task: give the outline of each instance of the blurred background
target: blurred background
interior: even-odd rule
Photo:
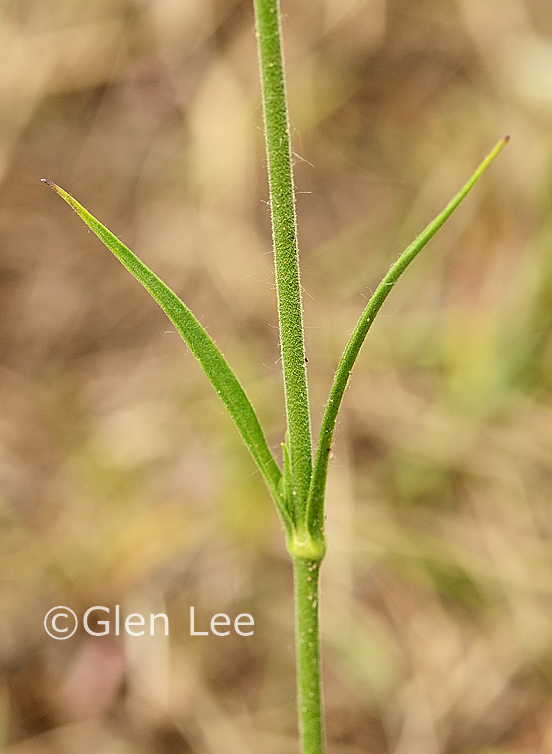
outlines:
[[[283,436],[283,408],[252,0],[1,0],[0,16],[0,751],[10,754],[249,754],[296,753],[292,580],[279,523],[262,481],[212,388],[162,312],[61,200],[39,182],[45,176],[71,192],[180,294],[217,342],[248,390],[277,455]],[[284,32],[296,174],[310,389],[315,433],[340,353],[370,293],[399,253],[452,196],[498,139],[511,132],[512,142],[392,293],[366,342],[344,402],[330,473],[327,506],[329,553],[323,568],[323,649],[329,754],[537,754],[552,751],[552,46],[552,10],[548,0],[283,0]],[[43,614],[59,603],[81,613],[91,605],[120,606],[123,612],[167,612],[171,636],[91,638],[81,630],[64,643],[44,634]],[[254,637],[189,637],[189,605],[203,624],[216,612],[253,614]]]

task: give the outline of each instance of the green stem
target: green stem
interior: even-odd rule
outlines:
[[[324,754],[320,680],[320,659],[318,627],[318,574],[325,547],[322,533],[313,540],[307,528],[307,501],[312,473],[312,453],[302,307],[290,134],[283,64],[279,0],[254,0],[266,142],[280,337],[287,420],[286,442],[284,446],[284,473],[282,490],[293,525],[293,531],[287,535],[287,547],[293,559],[295,586],[298,711],[302,754]]]
[[[294,523],[304,529],[308,491],[312,472],[312,451],[306,368],[294,190],[289,127],[281,39],[280,9],[278,0],[254,0],[268,164],[269,186],[281,346],[291,471],[291,493],[293,497],[289,504]]]
[[[296,650],[299,724],[302,754],[324,754],[324,737],[321,690],[319,634],[319,575],[321,562],[300,558],[293,558],[294,569],[296,618]]]
[[[329,455],[334,431],[338,414],[351,371],[368,332],[378,312],[397,280],[419,253],[449,218],[481,176],[509,141],[509,135],[498,142],[491,152],[487,155],[467,182],[445,208],[406,249],[392,266],[375,291],[359,320],[346,346],[337,369],[326,407],[321,427],[310,491],[307,512],[308,530],[312,532],[320,530],[323,524],[323,507]]]

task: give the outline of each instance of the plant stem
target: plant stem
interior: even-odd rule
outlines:
[[[293,559],[295,587],[296,623],[296,651],[299,723],[302,754],[324,754],[324,738],[320,670],[319,625],[319,575],[321,562],[298,557]]]
[[[284,488],[292,498],[287,503],[294,530],[287,543],[293,562],[295,588],[296,650],[299,728],[302,754],[323,754],[324,748],[321,697],[318,615],[318,587],[320,563],[325,550],[323,532],[317,533],[314,543],[307,526],[307,501],[312,473],[312,454],[302,307],[291,147],[283,62],[279,0],[254,0],[266,143],[279,322],[287,422],[286,444],[284,448]]]
[[[270,198],[281,348],[291,469],[291,514],[295,524],[300,528],[304,527],[308,492],[312,471],[312,454],[305,353],[294,190],[289,127],[281,39],[280,8],[278,0],[254,0],[267,154]]]

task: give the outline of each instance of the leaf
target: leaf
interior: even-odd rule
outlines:
[[[281,472],[270,450],[255,411],[243,388],[222,354],[203,327],[188,308],[165,283],[137,258],[135,254],[83,207],[69,194],[51,181],[41,179],[64,199],[126,268],[151,295],[170,319],[200,365],[227,409],[266,482],[280,512],[283,506],[280,491]]]
[[[449,218],[481,176],[508,142],[510,137],[506,136],[497,143],[493,149],[484,159],[467,182],[445,208],[406,249],[392,266],[373,294],[359,320],[345,348],[338,366],[323,417],[310,487],[306,513],[306,527],[313,537],[323,524],[323,506],[329,455],[338,413],[351,371],[373,321],[397,280],[419,253]]]

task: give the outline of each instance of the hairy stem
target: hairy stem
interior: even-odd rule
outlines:
[[[325,548],[322,532],[312,541],[307,525],[307,501],[312,473],[312,454],[302,307],[290,134],[283,64],[279,0],[254,0],[268,166],[269,184],[281,348],[287,420],[286,443],[284,449],[284,497],[292,497],[287,503],[294,530],[287,543],[294,565],[298,710],[302,754],[324,754],[320,678],[320,661],[318,627],[318,581],[320,564]]]
[[[302,754],[324,754],[324,737],[320,669],[319,626],[319,583],[320,561],[297,558],[293,558],[294,569],[296,618],[296,650],[299,724]]]
[[[294,190],[289,127],[281,42],[280,9],[278,0],[254,0],[267,155],[279,322],[291,469],[291,493],[293,497],[290,506],[292,517],[296,525],[303,529],[305,521],[307,499],[312,470],[312,454],[305,353]]]

